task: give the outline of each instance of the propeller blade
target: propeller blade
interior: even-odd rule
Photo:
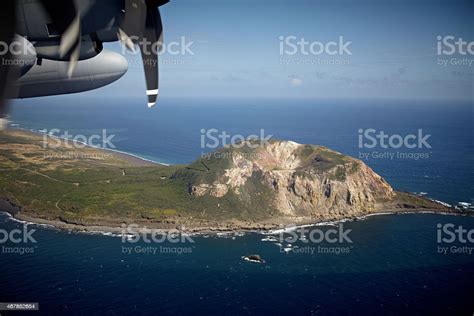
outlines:
[[[79,59],[80,54],[81,40],[81,28],[80,17],[81,16],[77,15],[66,30],[62,35],[59,47],[59,51],[60,57],[66,56],[69,52],[70,54],[67,74],[70,79]]]
[[[145,27],[145,23],[147,12],[147,7],[144,0],[125,0],[125,14],[122,21],[121,25],[119,29],[118,36],[119,40],[131,51],[135,52],[134,44],[135,44],[141,36]]]
[[[69,56],[68,76],[71,77],[80,55],[81,35],[81,18],[80,13],[77,9],[74,1],[69,1],[41,0],[44,7],[50,16],[61,37],[59,49],[60,56]]]
[[[168,2],[168,0],[125,0],[125,14],[118,33],[119,40],[130,50],[135,52],[134,45],[138,44],[141,54],[145,74],[148,103],[148,107],[153,107],[156,103],[159,89],[158,54],[161,50],[163,35],[162,21],[158,7]]]
[[[153,107],[156,103],[159,90],[159,76],[158,53],[161,49],[162,41],[163,37],[161,16],[158,8],[151,8],[147,10],[147,17],[145,25],[145,29],[143,33],[143,37],[147,41],[140,41],[140,45],[152,45],[148,47],[140,47],[145,76],[148,101],[148,107]]]

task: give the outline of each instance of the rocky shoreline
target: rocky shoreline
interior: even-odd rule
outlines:
[[[255,232],[268,233],[274,230],[291,227],[308,226],[315,226],[323,224],[332,224],[340,222],[362,220],[368,217],[375,216],[417,214],[433,214],[457,216],[474,216],[474,214],[464,212],[453,209],[438,210],[400,209],[388,209],[373,212],[357,216],[337,216],[329,218],[313,219],[307,219],[300,218],[293,221],[253,222],[234,221],[231,223],[213,223],[216,225],[202,226],[187,226],[165,227],[152,222],[144,222],[138,230],[142,229],[144,231],[152,229],[165,234],[172,233],[201,234],[233,234]],[[20,212],[21,207],[18,206],[5,199],[0,199],[0,212],[4,212],[16,220],[34,224],[48,226],[52,228],[75,233],[93,233],[109,235],[111,234],[116,235],[124,233],[123,225],[133,224],[124,222],[117,226],[109,221],[99,225],[92,225],[72,223],[61,220],[52,220],[35,217]]]

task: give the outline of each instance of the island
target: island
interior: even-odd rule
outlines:
[[[254,139],[232,147],[219,149],[200,158],[188,165],[161,165],[121,153],[89,147],[78,148],[66,140],[62,146],[51,148],[44,146],[43,135],[26,131],[13,129],[0,133],[0,209],[19,219],[72,230],[120,232],[122,226],[133,223],[145,227],[167,230],[179,229],[190,232],[216,232],[272,229],[291,224],[300,225],[347,218],[352,219],[378,213],[416,212],[421,211],[455,213],[454,209],[419,196],[394,190],[383,178],[361,161],[321,146],[300,144],[290,141],[272,140],[263,144]]]

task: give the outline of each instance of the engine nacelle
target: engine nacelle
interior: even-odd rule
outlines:
[[[117,80],[123,76],[128,68],[127,60],[120,54],[112,51],[104,50],[95,57],[86,60],[78,61],[70,79],[68,76],[68,62],[56,61],[43,59],[41,63],[33,66],[25,75],[18,79],[15,85],[16,92],[8,98],[26,98],[53,95],[67,94],[88,91],[107,85]]]

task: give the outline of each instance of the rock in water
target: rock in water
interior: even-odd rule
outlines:
[[[260,255],[255,254],[253,255],[242,256],[242,260],[243,258],[246,262],[247,261],[255,263],[265,263],[265,259],[264,261],[260,256]]]

